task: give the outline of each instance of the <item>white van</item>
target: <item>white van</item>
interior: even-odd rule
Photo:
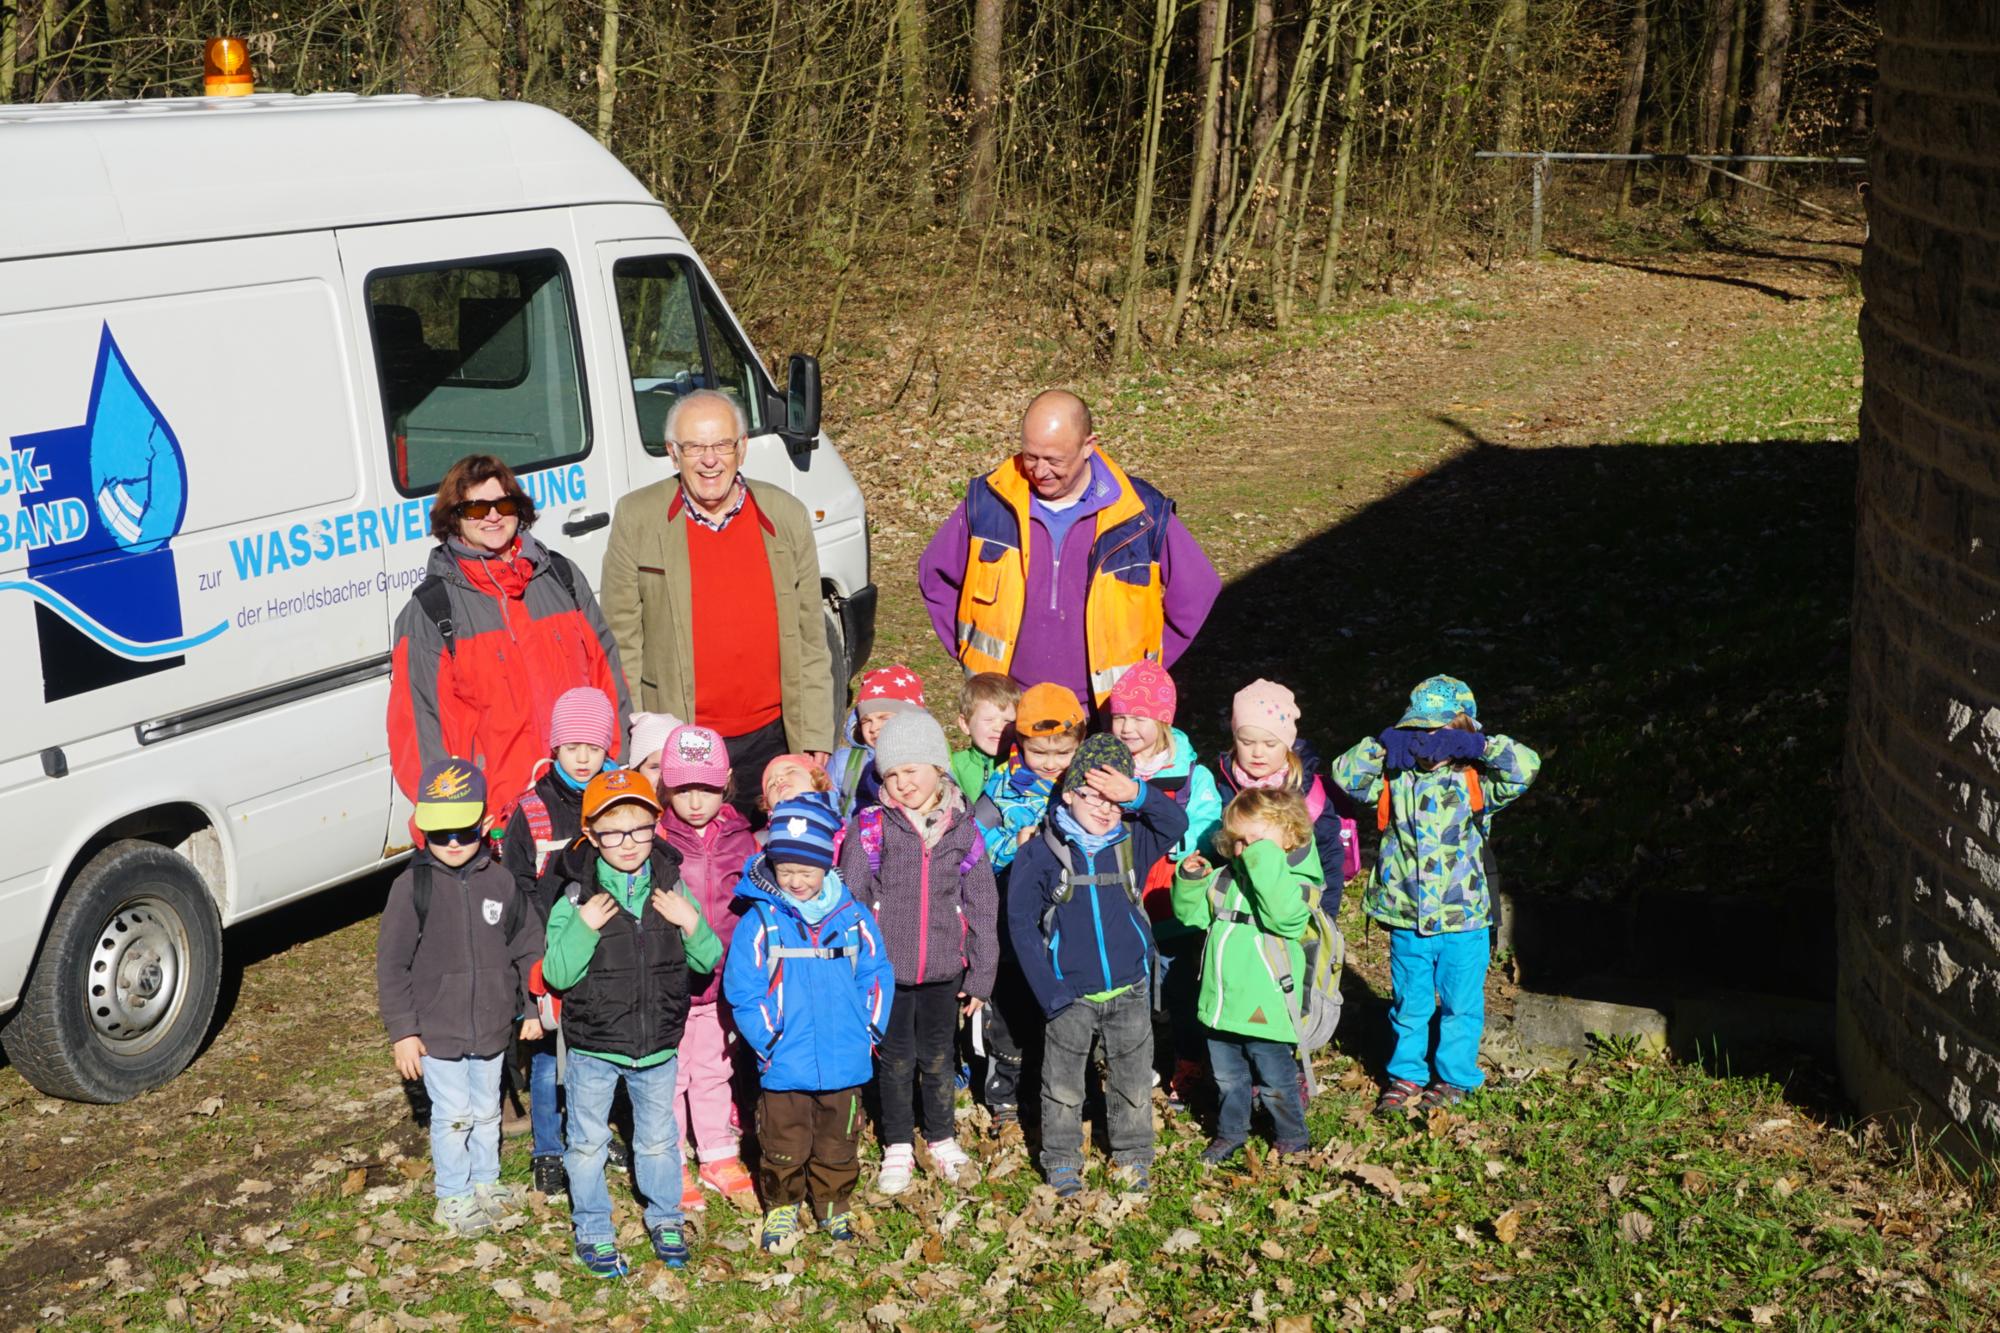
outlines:
[[[748,474],[792,490],[814,517],[839,699],[872,645],[874,606],[862,496],[818,424],[818,365],[795,355],[781,392],[667,210],[593,139],[545,108],[474,100],[324,94],[0,108],[0,686],[13,701],[0,748],[0,1015],[11,1063],[47,1094],[121,1101],[180,1072],[213,1018],[225,926],[365,873],[407,852],[407,808],[391,780],[385,733],[391,627],[430,551],[429,499],[447,466],[472,451],[499,455],[515,469],[542,512],[536,532],[596,580],[616,498],[672,472],[663,441],[664,412],[677,394],[709,385],[735,396],[752,421]]]

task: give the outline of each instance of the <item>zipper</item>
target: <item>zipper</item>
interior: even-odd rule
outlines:
[[[931,849],[919,832],[918,837],[921,852],[920,873],[919,932],[916,976],[913,984],[922,984],[925,976],[930,912],[930,873]]]
[[[467,963],[470,976],[470,990],[469,1009],[476,1024],[478,1012],[477,991],[479,969],[476,964],[476,940],[472,925],[472,914],[469,901],[469,879],[462,866],[456,873],[460,888],[461,914],[465,923],[467,950]]]
[[[633,924],[636,936],[636,953],[638,961],[638,989],[640,998],[639,1015],[642,1026],[655,1009],[652,991],[652,975],[647,938],[645,913],[650,904],[642,900],[639,914]],[[641,1057],[636,1043],[631,1056],[635,1061]],[[647,1041],[638,1044],[651,1044]]]

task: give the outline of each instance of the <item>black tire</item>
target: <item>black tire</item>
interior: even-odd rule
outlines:
[[[831,663],[836,731],[841,725],[851,701],[851,677],[852,667],[848,660],[844,631],[840,618],[833,608],[823,603],[823,615]]]
[[[200,872],[182,856],[154,843],[126,839],[107,846],[84,866],[63,898],[17,1008],[0,1037],[10,1061],[30,1083],[47,1095],[85,1102],[119,1103],[168,1081],[183,1070],[201,1046],[214,1013],[221,972],[222,933],[214,902]]]

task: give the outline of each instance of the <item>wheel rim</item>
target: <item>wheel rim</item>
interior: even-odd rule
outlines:
[[[150,1048],[169,1032],[186,996],[186,963],[190,946],[186,924],[172,905],[155,896],[140,896],[123,904],[110,914],[98,933],[85,965],[83,998],[98,1042],[120,1055],[131,1056]]]

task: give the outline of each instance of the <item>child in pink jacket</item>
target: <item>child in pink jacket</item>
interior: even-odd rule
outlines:
[[[735,789],[723,737],[708,728],[683,724],[669,734],[660,757],[659,785],[665,801],[657,832],[680,854],[683,882],[726,952],[740,917],[732,905],[746,862],[760,850],[746,819],[730,801]],[[736,1034],[720,995],[720,964],[690,994],[691,1003],[679,1050],[675,1108],[682,1146],[684,1210],[703,1208],[701,1188],[704,1184],[740,1207],[755,1207],[755,1182],[739,1157],[740,1121],[734,1097]],[[698,1175],[684,1164],[699,1161]]]

